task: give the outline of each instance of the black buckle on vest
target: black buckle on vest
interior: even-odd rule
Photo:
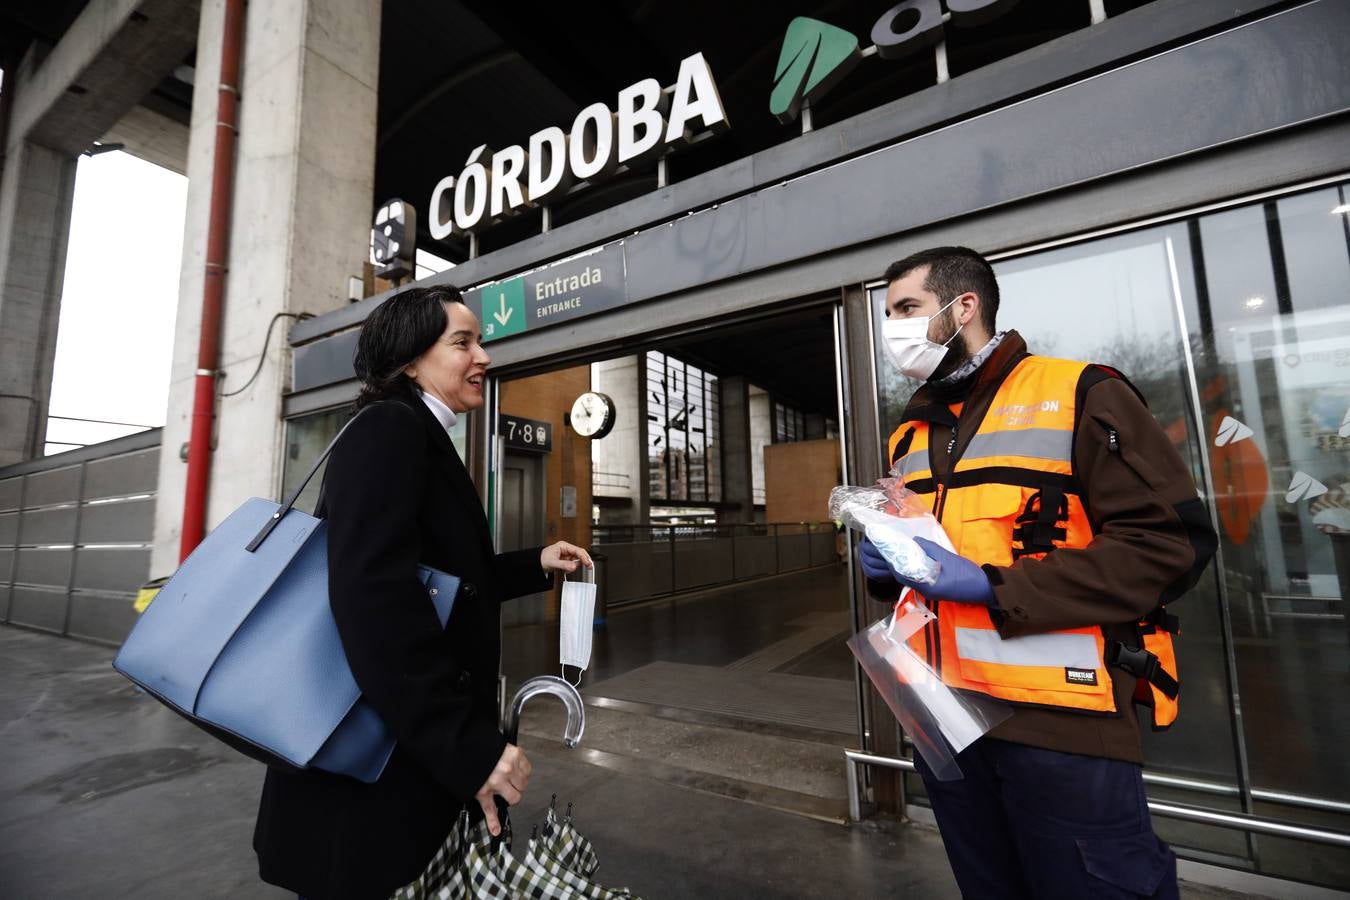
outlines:
[[[1109,641],[1105,648],[1105,657],[1108,664],[1117,666],[1136,677],[1147,681],[1159,690],[1170,699],[1175,699],[1179,692],[1179,683],[1163,667],[1157,656],[1141,647],[1132,648],[1119,641]]]

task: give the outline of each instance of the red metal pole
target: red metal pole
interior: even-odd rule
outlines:
[[[188,468],[180,547],[180,561],[188,556],[204,536],[212,450],[211,443],[215,410],[215,395],[220,346],[220,331],[232,206],[233,171],[238,109],[238,84],[244,16],[245,0],[226,0],[224,15],[218,95],[218,104],[202,308],[192,419],[187,462]]]

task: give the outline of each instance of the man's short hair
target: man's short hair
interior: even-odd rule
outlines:
[[[948,246],[922,250],[893,263],[886,269],[884,277],[887,285],[920,268],[929,267],[922,287],[937,295],[941,303],[945,304],[960,294],[971,292],[979,295],[981,324],[990,334],[994,333],[999,300],[999,290],[993,269],[985,258],[972,249],[958,246]]]

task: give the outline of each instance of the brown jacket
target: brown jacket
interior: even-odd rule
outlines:
[[[985,566],[998,604],[991,617],[1004,638],[1091,625],[1103,626],[1106,639],[1137,644],[1133,624],[1163,600],[1170,601],[1192,586],[1213,553],[1216,537],[1187,467],[1134,388],[1122,378],[1107,378],[1086,389],[1074,442],[1074,471],[1095,530],[1088,548],[1058,550],[1041,559],[1024,558],[1006,567]],[[1111,668],[1117,714],[1107,716],[1015,706],[1013,716],[990,732],[991,737],[1062,751],[1143,763],[1139,726],[1132,704],[1136,678],[1115,667]],[[951,433],[949,405],[963,402],[958,425],[958,455],[976,432],[1002,380],[1028,352],[1024,339],[1010,331],[987,361],[960,387],[945,393],[931,385],[922,386],[911,399],[904,418],[930,420],[929,449],[933,472],[946,471]],[[1178,641],[1179,666],[1184,684],[1186,643]],[[871,592],[881,600],[895,595],[873,584]],[[1117,434],[1118,447],[1109,446],[1109,433]]]

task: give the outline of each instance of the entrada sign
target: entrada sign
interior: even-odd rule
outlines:
[[[434,189],[428,210],[431,237],[439,241],[457,233],[474,233],[507,216],[558,197],[577,182],[593,182],[613,173],[621,165],[639,165],[691,140],[699,131],[724,128],[729,124],[708,63],[700,52],[682,60],[674,87],[666,92],[655,78],[644,79],[619,91],[615,111],[600,101],[581,110],[568,132],[554,125],[530,136],[527,148],[516,144],[493,153],[483,144],[471,152],[461,173],[442,178]]]
[[[863,56],[856,37],[844,29],[807,17],[796,17],[788,26],[775,72],[770,104],[770,112],[785,124],[798,118],[803,104],[814,104],[857,66]],[[886,59],[898,59],[935,45],[943,39],[943,9],[940,0],[905,0],[885,12],[874,24],[870,36],[878,55]],[[992,21],[1016,6],[1017,0],[945,0],[952,24],[959,27],[972,27]]]
[[[484,342],[496,340],[528,330],[536,330],[619,306],[627,302],[624,251],[621,244],[612,244],[601,249],[518,276],[464,292],[465,303],[480,317]]]

